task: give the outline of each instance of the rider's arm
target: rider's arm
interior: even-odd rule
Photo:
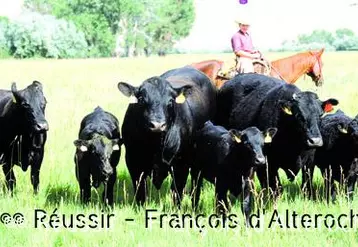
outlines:
[[[236,56],[243,57],[251,58],[252,59],[259,58],[259,57],[258,53],[250,52],[245,51],[243,46],[243,42],[241,41],[240,36],[236,35],[234,35],[231,40],[231,42],[232,48]]]
[[[241,57],[245,57],[253,59],[255,58],[259,58],[259,54],[258,53],[254,53],[248,52],[241,50],[237,50],[239,51],[235,51],[235,55]]]

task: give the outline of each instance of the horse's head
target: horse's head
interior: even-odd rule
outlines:
[[[311,77],[314,82],[315,82],[316,86],[320,86],[323,84],[324,78],[323,80],[322,67],[322,63],[321,56],[324,50],[324,48],[321,49],[321,50],[313,52],[313,51],[310,52],[311,58],[311,65],[308,71],[307,70],[307,75]]]

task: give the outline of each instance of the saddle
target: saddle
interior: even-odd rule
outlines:
[[[263,58],[259,58],[261,59],[253,59],[254,74],[255,73],[266,75],[269,75],[271,71],[271,63],[267,60]],[[236,75],[240,73],[237,70],[237,66],[235,65],[227,69],[222,69],[219,71],[217,76],[223,79],[229,80],[236,76]]]

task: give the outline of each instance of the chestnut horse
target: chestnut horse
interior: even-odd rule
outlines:
[[[324,49],[317,51],[309,51],[296,54],[289,57],[276,60],[271,62],[271,69],[270,76],[278,78],[283,80],[290,84],[295,83],[302,75],[307,74],[314,81],[316,86],[321,86],[323,83],[322,67],[322,63],[321,56],[324,50]],[[224,62],[219,60],[209,60],[196,63],[190,64],[195,68],[201,71],[207,75],[215,84],[217,88],[220,88],[224,82],[225,82],[229,79],[219,76],[218,73],[222,68]]]
[[[209,77],[212,81],[216,81],[217,79],[218,72],[221,70],[224,63],[223,61],[217,60],[208,60],[204,61],[196,63],[191,63],[193,64],[189,65],[201,71]]]

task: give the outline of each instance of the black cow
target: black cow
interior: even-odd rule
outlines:
[[[195,144],[195,160],[191,171],[191,175],[193,179],[193,187],[195,191],[195,196],[193,199],[193,204],[195,208],[199,201],[203,178],[215,184],[215,190],[217,197],[217,205],[220,211],[228,209],[227,192],[229,191],[237,197],[243,191],[243,203],[242,208],[246,217],[250,216],[252,200],[252,186],[254,173],[257,167],[265,166],[266,160],[263,153],[264,143],[270,143],[277,131],[277,128],[269,128],[264,133],[255,127],[250,127],[242,131],[239,131],[234,129],[228,130],[223,127],[213,125],[209,120],[202,129],[197,134]]]
[[[6,179],[6,184],[11,193],[16,185],[16,181],[13,169],[14,164],[20,165],[24,172],[31,166],[31,180],[35,194],[38,192],[39,182],[39,175],[44,153],[44,146],[47,138],[48,124],[45,118],[45,114],[46,100],[43,93],[42,85],[39,81],[35,81],[24,89],[17,91],[15,82],[12,84],[11,91],[5,90],[0,90],[0,137],[0,156],[2,156],[3,169]]]
[[[267,184],[267,172],[265,168],[258,169],[257,173],[261,184],[264,188],[268,186],[276,192],[281,186],[278,175],[278,169],[282,167],[292,180],[296,175],[302,166],[300,156],[306,149],[322,146],[323,142],[319,128],[319,120],[325,111],[330,111],[333,105],[337,105],[338,101],[334,99],[330,99],[326,101],[320,101],[315,93],[309,92],[302,92],[295,86],[278,79],[258,74],[251,73],[239,75],[229,81],[219,90],[218,97],[218,113],[216,119],[217,124],[230,128],[242,129],[252,126],[257,126],[260,130],[264,130],[270,127],[276,127],[278,131],[274,138],[272,143],[267,150],[268,162],[268,172],[269,176]],[[307,173],[303,171],[303,186],[307,179]]]
[[[118,120],[115,116],[108,112],[104,111],[101,107],[96,107],[93,112],[85,116],[81,122],[79,134],[79,139],[75,140],[74,144],[76,147],[75,161],[76,167],[76,175],[80,188],[80,198],[83,203],[87,203],[90,201],[91,191],[91,178],[92,180],[92,185],[96,188],[98,188],[102,182],[104,183],[103,202],[113,206],[113,190],[117,175],[116,168],[120,159],[121,149],[120,147],[122,142],[121,140]]]
[[[323,142],[323,146],[318,148],[313,152],[309,154],[312,157],[306,157],[306,166],[311,166],[312,162],[320,168],[325,181],[326,195],[328,200],[330,193],[332,198],[333,203],[336,198],[336,188],[333,181],[337,181],[343,184],[347,184],[348,199],[353,199],[353,194],[358,172],[358,165],[357,161],[358,155],[358,115],[353,119],[344,114],[340,109],[336,113],[327,115],[323,117],[320,123],[320,130],[322,134]],[[309,176],[312,181],[313,174],[313,169],[312,169]]]
[[[142,204],[145,200],[145,177],[153,175],[154,186],[158,189],[170,171],[173,177],[172,189],[175,193],[176,202],[180,205],[181,194],[183,191],[188,174],[189,165],[192,161],[192,141],[193,133],[202,127],[206,121],[214,117],[216,104],[216,91],[209,78],[201,72],[190,67],[185,67],[171,70],[158,77],[153,77],[144,81],[138,88],[123,82],[118,83],[119,90],[126,96],[130,97],[135,101],[128,108],[123,122],[122,131],[126,153],[126,161],[136,193],[136,201]]]

